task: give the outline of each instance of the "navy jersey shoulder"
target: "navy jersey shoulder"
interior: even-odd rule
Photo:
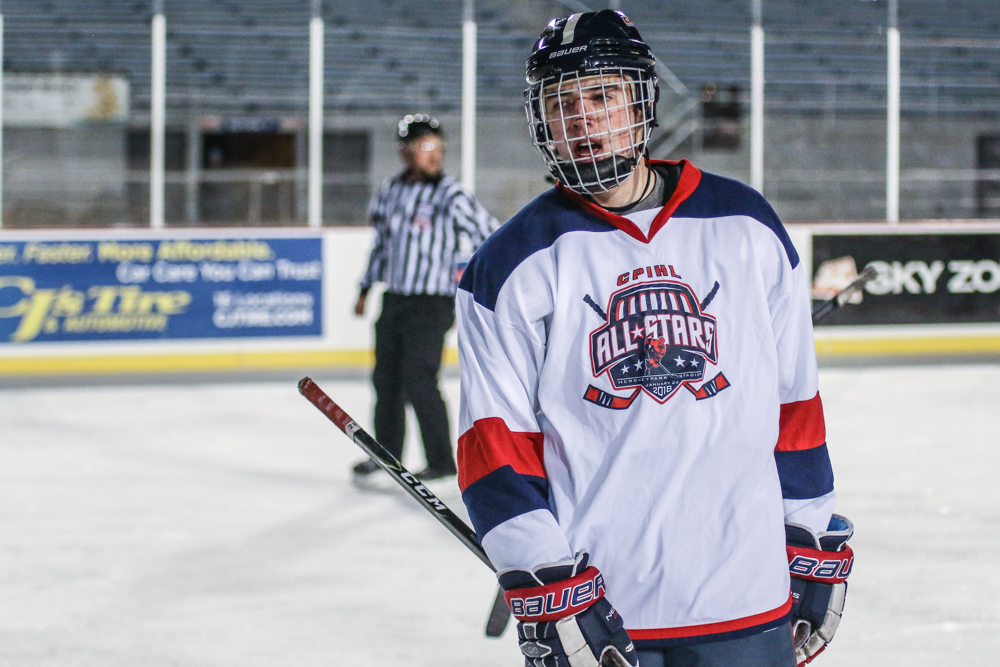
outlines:
[[[751,217],[768,227],[778,238],[785,250],[792,267],[796,267],[799,262],[799,257],[785,229],[777,215],[762,195],[752,188],[738,181],[702,171],[700,183],[693,193],[673,213],[673,217],[702,218],[710,218],[739,215]]]
[[[552,246],[559,237],[566,233],[575,231],[606,232],[616,231],[612,225],[586,212],[553,188],[531,202],[487,239],[474,255],[463,275],[459,288],[471,293],[477,303],[493,311],[500,290],[513,271],[532,254]]]

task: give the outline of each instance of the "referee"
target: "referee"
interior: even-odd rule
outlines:
[[[371,200],[368,213],[377,235],[354,311],[357,316],[363,315],[369,290],[376,280],[386,283],[381,312],[375,326],[375,365],[372,377],[376,395],[374,426],[376,439],[398,459],[402,458],[405,430],[405,404],[412,404],[419,425],[428,467],[414,475],[424,482],[456,474],[446,407],[438,387],[438,377],[446,332],[454,324],[454,296],[461,270],[471,254],[499,224],[457,180],[442,174],[445,141],[439,121],[426,114],[405,116],[398,124],[399,151],[406,168],[403,172],[385,182]],[[366,460],[353,468],[355,479],[366,478],[379,468],[372,460]]]

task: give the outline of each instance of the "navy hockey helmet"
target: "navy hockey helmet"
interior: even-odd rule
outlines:
[[[529,86],[525,93],[525,105],[533,142],[553,175],[574,191],[587,194],[608,191],[628,178],[644,154],[651,130],[656,126],[655,115],[659,91],[655,69],[655,58],[628,17],[621,12],[608,9],[597,12],[580,13],[552,20],[541,34],[527,62],[526,77]]]

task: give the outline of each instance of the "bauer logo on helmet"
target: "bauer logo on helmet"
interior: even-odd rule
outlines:
[[[568,48],[557,51],[548,56],[550,60],[564,56],[573,54],[588,50],[588,45],[581,45],[576,47]]]

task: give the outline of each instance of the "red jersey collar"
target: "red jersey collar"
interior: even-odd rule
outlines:
[[[663,227],[679,206],[683,202],[695,191],[701,180],[702,172],[686,159],[680,161],[648,160],[650,166],[658,164],[681,164],[682,171],[677,185],[673,194],[652,221],[648,237],[642,232],[636,224],[627,218],[608,211],[585,197],[571,190],[560,181],[556,186],[558,191],[589,213],[605,221],[639,241],[648,244],[659,230]]]

